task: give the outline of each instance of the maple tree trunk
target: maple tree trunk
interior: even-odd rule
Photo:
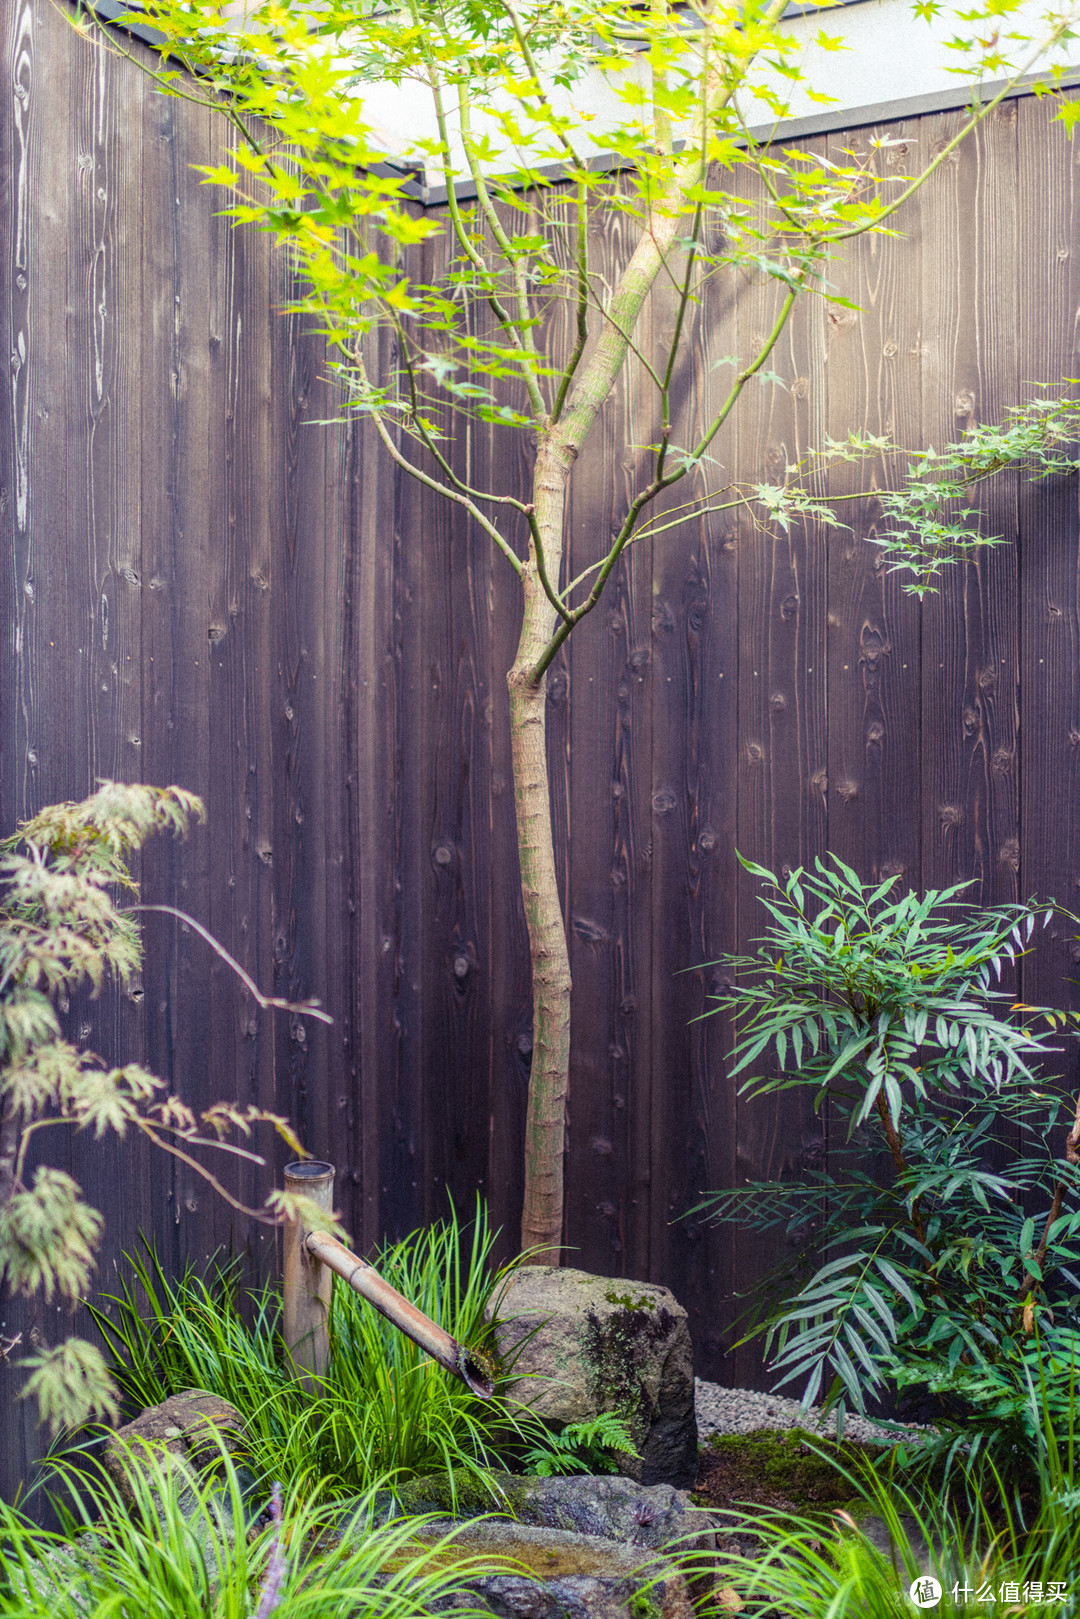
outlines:
[[[546,745],[547,674],[534,672],[556,628],[556,615],[541,585],[534,545],[523,571],[524,614],[517,654],[508,675],[514,789],[521,887],[529,940],[533,1004],[533,1037],[525,1140],[525,1189],[521,1233],[521,1249],[547,1249],[532,1256],[534,1263],[559,1263],[558,1245],[562,1241],[565,1122],[569,1064],[571,980],[568,947],[556,877]],[[572,458],[551,445],[541,444],[534,477],[534,510],[543,541],[549,578],[559,578],[566,477]]]
[[[525,611],[515,661],[508,674],[513,771],[521,885],[529,940],[533,1003],[533,1041],[526,1124],[524,1199],[520,1246],[548,1250],[531,1256],[534,1263],[558,1263],[563,1223],[563,1171],[570,1048],[571,977],[566,932],[556,881],[546,749],[547,672],[536,674],[560,621],[541,583],[535,539],[530,541],[530,555],[521,572]],[[678,208],[653,214],[622,276],[607,322],[573,389],[563,419],[540,438],[533,481],[533,511],[549,582],[558,589],[563,554],[566,487],[569,473],[622,367],[637,318],[679,229]]]

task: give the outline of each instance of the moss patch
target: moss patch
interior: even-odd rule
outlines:
[[[605,1292],[606,1301],[629,1310],[651,1310],[656,1308],[654,1301],[644,1294],[640,1295],[635,1299],[630,1293],[620,1294],[613,1291]]]
[[[620,1307],[603,1319],[594,1311],[588,1311],[583,1325],[582,1348],[590,1396],[597,1409],[612,1411],[628,1423],[636,1444],[643,1438],[652,1415],[652,1405],[642,1385],[640,1369],[652,1356],[655,1345],[670,1338],[673,1321],[670,1311],[662,1307],[658,1309],[648,1300],[648,1308],[619,1299]]]
[[[851,1499],[852,1487],[831,1462],[815,1452],[822,1451],[850,1472],[857,1472],[859,1461],[881,1455],[883,1447],[859,1445],[851,1442],[839,1443],[797,1428],[786,1430],[763,1429],[740,1435],[714,1435],[702,1449],[694,1496],[698,1505],[725,1508],[742,1501],[796,1511],[844,1504]]]
[[[405,1483],[396,1492],[401,1510],[406,1516],[436,1512],[447,1517],[470,1518],[494,1512],[503,1513],[517,1517],[529,1493],[531,1481],[527,1476],[519,1478],[503,1473],[492,1475],[498,1491],[497,1495],[485,1487],[466,1469],[455,1469],[450,1474],[428,1475]]]

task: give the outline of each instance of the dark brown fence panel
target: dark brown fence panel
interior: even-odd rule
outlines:
[[[1,578],[6,614],[0,747],[0,828],[105,776],[182,783],[206,798],[210,825],[142,860],[145,899],[175,903],[209,926],[268,992],[324,1000],[335,1025],[260,1014],[223,965],[178,921],[148,918],[146,973],[133,995],[78,1006],[74,1021],[105,1055],[146,1061],[192,1106],[226,1097],[287,1111],[312,1149],[336,1161],[341,1212],[365,1246],[485,1195],[510,1251],[521,1214],[521,1149],[531,1039],[524,927],[517,882],[505,680],[518,630],[516,583],[484,537],[387,466],[373,438],[340,410],[321,339],[291,314],[284,265],[261,236],[232,232],[190,166],[216,160],[227,137],[202,109],[157,95],[134,65],[83,40],[48,0],[18,0],[4,12],[6,85],[0,122],[3,350],[13,357],[0,436]],[[682,1216],[708,1190],[759,1175],[797,1175],[823,1161],[824,1124],[791,1098],[738,1101],[724,1063],[732,1032],[720,1019],[692,1022],[726,977],[711,961],[761,932],[756,884],[737,871],[733,850],[783,871],[832,849],[867,876],[897,872],[911,885],[977,878],[981,900],[1078,892],[1077,490],[1005,483],[987,497],[987,525],[1014,542],[953,574],[922,609],[878,565],[876,503],[841,510],[852,530],[768,535],[733,513],[700,518],[632,550],[552,673],[548,717],[557,852],[576,986],[565,1232],[571,1261],[597,1271],[668,1282],[691,1310],[704,1375],[761,1381],[756,1351],[729,1352],[738,1293],[777,1249]],[[1005,106],[907,210],[902,239],[862,238],[838,260],[832,279],[858,310],[808,300],[770,362],[786,385],[754,386],[715,452],[731,471],[772,481],[807,448],[857,427],[939,445],[976,420],[992,420],[1032,382],[1076,375],[1075,154],[1034,99]],[[77,1138],[49,1149],[78,1176],[108,1221],[101,1279],[143,1231],[173,1267],[230,1246],[270,1271],[273,1241],[181,1167]],[[677,408],[684,424],[714,406],[777,306],[776,283],[728,271],[695,316]],[[625,381],[574,476],[569,564],[579,570],[622,511],[656,401],[634,377]],[[879,161],[896,174],[926,161],[958,125],[944,114],[819,139],[826,156],[888,133]],[[514,435],[463,427],[451,451],[478,484],[520,491],[529,457]],[[1067,1002],[1078,946],[1062,923],[1024,966],[1026,997]],[[39,1441],[26,1408],[10,1401],[3,1488],[10,1494]],[[268,1142],[268,1166],[228,1165],[226,1186],[244,1202],[262,1201],[285,1156]],[[52,1342],[64,1319],[6,1302],[1,1333]],[[593,238],[597,265],[614,272],[626,250],[618,224]],[[662,352],[671,316],[661,297],[641,341]]]
[[[1021,892],[1052,895],[1074,910],[1080,893],[1080,605],[1078,557],[1077,488],[1070,480],[1022,486],[1019,494],[1018,593],[1021,820],[1018,882]],[[1026,100],[1017,106],[1018,186],[1024,209],[1017,272],[1018,372],[1026,380],[1080,375],[1077,311],[1080,306],[1080,266],[1075,248],[1080,221],[1080,152],[1056,150],[1039,106]],[[1031,1002],[1077,1006],[1077,966],[1080,956],[1074,928],[1055,922],[1022,967],[1022,994]],[[1077,1067],[1075,1047],[1057,1065],[1075,1082]]]
[[[357,1030],[357,750],[368,720],[358,716],[350,608],[353,512],[379,509],[374,474],[361,487],[358,442],[345,426],[309,426],[335,412],[321,341],[279,313],[288,296],[281,261],[260,238],[232,232],[190,166],[214,160],[226,133],[204,110],[154,94],[137,67],[81,38],[52,4],[27,3],[4,12],[6,80],[3,117],[4,339],[18,362],[0,450],[7,629],[0,742],[0,819],[5,830],[47,801],[86,794],[100,776],[180,783],[204,796],[210,822],[182,844],[150,846],[142,862],[143,898],[177,905],[211,928],[266,991],[329,1002],[335,1028],[260,1013],[229,971],[182,925],[161,915],[146,918],[146,970],[130,997],[87,1001],[73,1011],[75,1029],[108,1058],[145,1061],[193,1107],[221,1098],[275,1107],[291,1116],[312,1146],[340,1162],[346,1214],[360,1233],[365,1186]],[[107,1219],[99,1285],[108,1292],[118,1256],[145,1234],[172,1267],[225,1249],[273,1252],[272,1234],[240,1216],[191,1172],[140,1147],[57,1135],[49,1157],[71,1168]],[[21,1377],[5,1366],[4,1493],[12,1493],[41,1437],[13,1396]],[[259,1204],[278,1177],[286,1148],[271,1139],[266,1169],[227,1160],[221,1177],[234,1198]],[[5,1302],[3,1336],[50,1343],[67,1326],[63,1315]]]

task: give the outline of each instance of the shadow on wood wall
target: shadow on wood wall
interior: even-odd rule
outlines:
[[[106,1055],[144,1061],[195,1106],[226,1095],[289,1112],[312,1151],[335,1161],[344,1220],[364,1245],[484,1196],[510,1240],[519,1220],[521,1144],[530,1047],[526,944],[517,888],[505,681],[516,633],[514,592],[484,540],[395,474],[357,424],[337,423],[320,340],[286,314],[282,264],[262,238],[228,229],[189,166],[214,160],[225,132],[196,106],[157,95],[134,65],[81,39],[49,0],[18,0],[6,10],[2,155],[3,341],[12,360],[0,436],[3,596],[7,610],[0,759],[0,830],[49,801],[86,794],[99,776],[183,784],[206,799],[209,826],[143,858],[144,898],[178,904],[209,926],[269,993],[323,999],[334,1028],[259,1014],[229,973],[179,924],[148,918],[141,988],[77,1008],[78,1033]],[[700,1373],[734,1383],[763,1381],[754,1351],[728,1353],[735,1298],[768,1255],[682,1216],[708,1188],[821,1163],[822,1125],[788,1098],[740,1104],[725,1076],[721,1022],[691,1023],[720,970],[684,971],[754,938],[761,918],[733,850],[783,869],[833,849],[866,876],[897,871],[914,886],[974,877],[982,901],[1075,894],[1080,875],[1080,617],[1075,486],[1010,483],[993,491],[987,520],[1016,542],[959,571],[921,609],[877,568],[868,508],[847,535],[766,535],[733,518],[694,522],[628,558],[551,681],[549,746],[576,995],[567,1192],[569,1259],[585,1269],[667,1282],[692,1311]],[[860,312],[808,301],[774,362],[788,386],[757,389],[720,454],[744,476],[772,477],[810,446],[855,427],[937,445],[1024,395],[1024,384],[1077,374],[1077,157],[1036,100],[1008,101],[903,216],[903,240],[864,239],[839,265],[835,281]],[[143,1231],[172,1265],[231,1245],[268,1269],[273,1236],[242,1225],[183,1167],[77,1137],[54,1149],[108,1218],[102,1289]],[[637,401],[623,391],[574,482],[570,566],[577,572],[623,500]],[[721,385],[717,362],[765,329],[774,284],[719,284],[687,361],[687,401]],[[1068,1004],[1078,946],[1059,930],[1024,965],[1025,998]],[[898,166],[921,163],[954,132],[956,114],[888,126]],[[7,1495],[40,1445],[29,1411],[8,1400]],[[521,447],[479,433],[465,448],[477,472],[513,483]],[[0,1334],[50,1342],[65,1321],[5,1302]],[[283,1161],[271,1145],[266,1175],[238,1171],[233,1189],[260,1202]],[[623,251],[616,230],[594,244],[601,270]],[[870,130],[815,142],[834,155]]]

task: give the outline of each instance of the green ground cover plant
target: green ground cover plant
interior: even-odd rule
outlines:
[[[781,1384],[799,1383],[805,1398],[864,1410],[867,1397],[920,1386],[941,1397],[941,1444],[909,1449],[912,1460],[992,1449],[1000,1469],[1029,1466],[1043,1420],[1029,1396],[1039,1390],[1058,1428],[1071,1404],[1080,1345],[1080,1282],[1073,1267],[1080,1254],[1080,1110],[1035,1066],[1052,1054],[1044,1030],[1065,1024],[1064,1015],[1020,1005],[1000,983],[1052,907],[1036,902],[971,912],[962,901],[965,884],[921,896],[899,891],[896,877],[868,886],[836,858],[782,881],[762,867],[742,863],[769,887],[762,901],[770,920],[756,956],[728,961],[736,984],[715,1003],[738,1019],[732,1067],[748,1095],[807,1088],[829,1134],[830,1168],[793,1181],[751,1183],[706,1199],[714,1218],[786,1231],[791,1253],[759,1288],[756,1324]]]
[[[157,1404],[172,1394],[197,1386],[231,1401],[243,1414],[250,1436],[250,1464],[260,1478],[345,1498],[384,1480],[399,1485],[412,1478],[461,1469],[485,1488],[490,1470],[507,1468],[528,1447],[538,1458],[557,1454],[546,1427],[517,1402],[529,1400],[527,1386],[514,1379],[512,1367],[497,1372],[495,1397],[486,1401],[448,1375],[370,1305],[346,1286],[334,1286],[327,1371],[313,1396],[304,1391],[292,1373],[280,1334],[281,1300],[269,1289],[254,1295],[251,1326],[242,1314],[235,1267],[223,1267],[206,1280],[190,1270],[173,1282],[152,1256],[131,1261],[131,1275],[94,1315],[114,1357],[113,1376],[133,1410]],[[486,1312],[498,1299],[509,1270],[493,1271],[489,1263],[494,1236],[481,1206],[465,1228],[454,1216],[384,1247],[373,1261],[382,1276],[474,1354],[491,1355],[494,1330]]]
[[[544,1445],[531,1445],[522,1458],[523,1469],[540,1477],[579,1473],[589,1474],[612,1473],[619,1471],[615,1457],[619,1453],[636,1456],[631,1436],[624,1422],[612,1413],[602,1412],[593,1419],[568,1423],[559,1433],[547,1435]]]

